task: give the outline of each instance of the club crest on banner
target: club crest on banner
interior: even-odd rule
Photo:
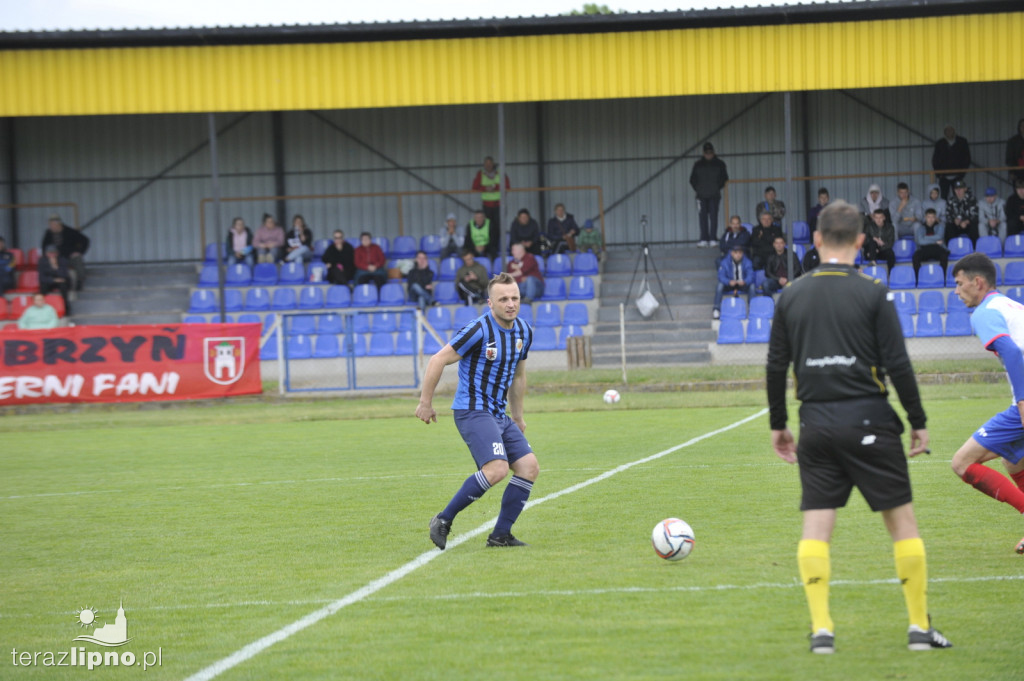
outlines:
[[[220,385],[229,385],[239,380],[243,375],[245,360],[245,337],[212,337],[204,339],[204,373],[209,380]]]

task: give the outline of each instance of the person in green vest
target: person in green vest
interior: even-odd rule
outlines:
[[[481,192],[480,197],[485,215],[492,225],[494,241],[497,242],[497,235],[500,225],[500,195],[499,188],[503,178],[506,191],[511,188],[508,176],[501,173],[498,169],[492,157],[488,156],[484,159],[483,167],[476,175],[473,182],[472,189]]]
[[[467,224],[465,233],[464,246],[466,250],[471,250],[476,256],[485,256],[492,259],[497,256],[498,250],[497,238],[492,221],[486,217],[483,208],[476,210],[472,220]]]

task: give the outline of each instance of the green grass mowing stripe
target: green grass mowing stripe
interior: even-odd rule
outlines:
[[[264,650],[280,642],[330,616],[347,606],[361,601],[430,562],[442,554],[437,551],[428,551],[393,571],[336,601],[240,649],[231,655],[203,669],[189,677],[186,681],[208,681],[257,655]],[[699,436],[650,456],[619,466],[595,477],[528,503],[527,507],[532,507],[577,491],[639,465],[653,461],[679,450],[746,424],[763,416],[768,409],[762,409],[754,414],[726,426]],[[488,530],[493,525],[493,519],[453,539],[448,545],[452,548]]]

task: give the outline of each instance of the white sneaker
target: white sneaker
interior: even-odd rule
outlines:
[[[702,240],[697,243],[697,247],[700,248],[704,248],[708,246],[708,242]]]
[[[718,245],[718,241],[716,240],[711,240],[708,242],[708,247],[713,248],[717,247]]]
[[[713,309],[712,318],[717,321],[720,317],[720,311],[716,309],[714,311]]]

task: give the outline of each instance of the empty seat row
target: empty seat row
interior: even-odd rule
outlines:
[[[749,310],[745,297],[734,297],[728,296],[723,298],[720,311],[721,319],[746,319],[748,315],[752,318],[758,318],[771,319],[774,315],[774,299],[769,296],[755,296],[750,299]]]
[[[905,312],[899,312],[900,325],[905,338],[946,337],[972,336],[969,311],[965,308],[951,311],[943,317],[942,313],[934,311],[922,311],[915,315]],[[752,316],[744,329],[743,320],[736,318],[723,318],[720,323],[717,340],[718,344],[764,343],[769,341],[771,320]]]
[[[923,263],[915,281],[915,275],[912,265],[897,265],[890,271],[883,265],[870,265],[862,268],[863,273],[881,280],[892,290],[946,288],[955,288],[956,284],[953,275],[954,263],[949,264],[945,272],[937,262]],[[1005,272],[999,263],[995,263],[997,285],[1020,286],[1024,285],[1024,261],[1013,261],[1006,264]]]

